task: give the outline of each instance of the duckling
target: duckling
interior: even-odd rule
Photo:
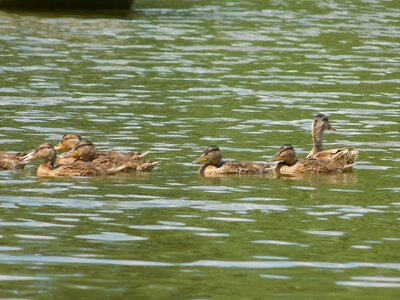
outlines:
[[[118,172],[148,172],[152,170],[159,162],[157,161],[155,162],[139,160],[133,160],[129,158],[122,156],[96,156],[96,150],[94,144],[87,140],[82,140],[76,144],[70,151],[63,154],[61,159],[66,159],[73,160],[73,163],[91,162],[98,167],[102,169],[109,170],[118,170]]]
[[[52,145],[47,143],[43,143],[34,150],[26,154],[22,159],[23,163],[27,163],[31,160],[36,159],[42,159],[45,161],[41,164],[40,164],[37,170],[37,176],[44,177],[71,176],[92,176],[109,175],[113,174],[119,170],[107,170],[100,168],[94,164],[89,162],[83,162],[79,164],[72,164],[56,165],[56,151]]]
[[[0,171],[4,170],[8,170],[23,169],[25,166],[27,164],[22,162],[22,157],[27,153],[22,153],[20,152],[18,153],[0,152]]]
[[[253,175],[266,174],[272,171],[271,167],[265,163],[246,162],[234,161],[224,162],[222,159],[222,155],[221,151],[218,146],[211,146],[205,148],[203,154],[197,159],[192,163],[197,164],[203,164],[199,170],[199,174],[203,176],[228,175],[236,174],[245,175]]]
[[[317,114],[314,118],[312,125],[313,148],[307,156],[306,158],[312,158],[324,160],[329,160],[334,162],[338,164],[345,164],[349,165],[354,164],[357,158],[359,153],[356,149],[350,148],[342,148],[326,150],[322,150],[323,148],[323,135],[325,130],[337,130],[330,125],[329,121],[327,116],[323,114]]]
[[[96,158],[105,157],[123,157],[128,158],[132,160],[139,160],[149,153],[149,151],[145,152],[129,152],[107,151],[96,151]],[[57,146],[54,147],[57,151],[61,150],[66,151],[70,151],[78,142],[82,140],[82,137],[78,134],[73,133],[69,133],[64,135]],[[70,162],[71,159],[65,161],[63,157],[56,162],[63,163]]]
[[[284,144],[286,145],[281,146],[275,155],[272,161],[280,161],[276,167],[275,172],[279,174],[289,174],[312,173],[339,173],[346,172],[350,171],[352,166],[344,163],[340,164],[336,161],[308,158],[298,160],[293,146],[289,144]]]

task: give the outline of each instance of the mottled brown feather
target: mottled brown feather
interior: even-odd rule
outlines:
[[[22,156],[26,155],[24,154],[26,153],[16,153],[0,152],[0,170],[9,170],[22,169],[24,168],[26,164],[21,161]]]
[[[43,177],[69,176],[92,176],[111,175],[111,173],[108,173],[98,167],[92,163],[84,162],[77,164],[70,164],[60,165],[53,167],[49,164],[45,162],[40,165],[37,171],[37,175]]]
[[[340,148],[327,150],[323,150],[323,135],[326,130],[336,130],[331,126],[329,122],[328,117],[322,114],[317,114],[314,119],[312,125],[311,129],[313,141],[313,148],[307,156],[307,158],[313,158],[321,160],[327,160],[329,161],[338,167],[342,166],[343,164],[352,165],[354,164],[358,156],[359,152],[352,148]]]
[[[229,175],[258,175],[270,173],[272,170],[268,164],[264,163],[258,163],[247,161],[242,162],[238,161],[234,161],[224,162],[222,159],[222,154],[218,146],[211,146],[205,148],[202,155],[198,159],[193,162],[199,164],[203,164],[201,168],[199,169],[199,173],[204,176]]]
[[[127,159],[138,160],[142,159],[149,152],[137,152],[133,151],[129,152],[109,151],[97,151],[96,155],[96,159],[104,156],[109,157],[123,157]],[[56,147],[57,150],[70,151],[75,145],[81,141],[82,141],[82,137],[78,134],[73,134],[69,133],[71,134],[65,134],[62,138],[59,143]],[[60,163],[63,163],[63,160],[59,160]]]
[[[274,171],[279,174],[290,174],[313,173],[341,173],[351,171],[352,167],[352,164],[346,164],[346,154],[344,151],[340,151],[336,154],[337,160],[326,160],[310,158],[303,159],[297,160],[294,148],[291,145],[287,144],[281,147],[277,152],[273,160],[276,161],[280,161]]]
[[[93,144],[89,141],[84,141],[82,140],[75,145],[69,152],[65,154],[63,158],[59,159],[59,161],[65,160],[69,163],[74,163],[76,164],[84,162],[91,162],[106,173],[111,172],[147,172],[152,170],[159,162],[155,162],[133,159],[134,155],[130,156],[123,155],[118,152],[97,152]]]
[[[204,176],[225,175],[258,175],[271,173],[271,168],[268,164],[262,163],[247,162],[233,161],[228,161],[230,162],[225,162],[219,167],[209,164],[204,165],[200,168],[199,173]]]

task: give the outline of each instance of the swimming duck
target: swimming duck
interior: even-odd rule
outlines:
[[[132,160],[138,160],[142,159],[145,155],[149,153],[149,151],[145,152],[129,152],[107,151],[96,151],[96,158],[103,157],[123,157],[128,158]],[[54,147],[58,151],[62,150],[65,151],[70,151],[78,142],[82,140],[82,137],[78,134],[73,133],[69,133],[64,135],[57,146]],[[71,159],[65,161],[63,157],[56,162],[61,163],[67,163],[71,161]]]
[[[272,172],[271,168],[268,164],[264,163],[246,162],[234,161],[224,162],[222,159],[222,154],[220,149],[216,146],[205,147],[203,154],[197,159],[192,163],[199,164],[203,164],[199,170],[199,174],[203,176],[226,175],[234,174],[247,175],[253,175],[266,174]]]
[[[36,159],[42,159],[45,161],[41,164],[40,164],[37,170],[37,176],[44,177],[69,176],[91,176],[110,175],[115,173],[119,170],[108,170],[100,168],[94,164],[89,162],[84,162],[77,164],[72,164],[56,165],[56,151],[52,145],[47,143],[43,143],[34,150],[26,154],[22,159],[23,163],[27,163],[31,160]]]
[[[118,172],[149,172],[160,162],[156,161],[157,162],[138,160],[134,160],[128,157],[116,155],[117,156],[106,156],[104,155],[100,156],[96,156],[96,151],[95,147],[91,141],[85,140],[81,140],[68,152],[64,153],[62,156],[62,160],[72,160],[71,163],[75,163],[90,162],[102,169],[109,170],[118,170]]]
[[[298,160],[293,146],[289,144],[285,144],[279,148],[272,161],[280,161],[276,167],[275,172],[279,174],[289,174],[312,173],[339,173],[346,172],[350,171],[352,166],[342,162],[340,165],[337,161],[308,158]],[[338,153],[338,155],[346,155],[344,151],[342,154]]]
[[[22,157],[27,153],[18,153],[0,152],[0,171],[3,170],[8,170],[23,169],[25,166],[27,164],[22,162]]]
[[[323,114],[317,114],[314,118],[312,125],[313,148],[307,156],[307,158],[312,158],[324,160],[329,160],[334,162],[338,164],[348,164],[346,165],[354,164],[357,158],[359,153],[356,149],[350,148],[340,148],[327,150],[323,150],[323,135],[325,130],[337,130],[330,125],[329,121],[327,116]]]

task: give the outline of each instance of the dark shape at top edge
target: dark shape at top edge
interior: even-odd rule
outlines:
[[[131,9],[134,3],[134,0],[0,0],[0,9],[6,9],[37,10],[55,10],[59,9],[74,10],[98,10],[115,9],[124,10]]]

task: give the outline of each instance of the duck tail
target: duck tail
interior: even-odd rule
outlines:
[[[354,163],[350,164],[348,164],[344,165],[341,169],[341,172],[351,172],[354,165]]]
[[[147,152],[144,152],[140,154],[139,154],[138,158],[139,156],[139,159],[141,159],[145,156],[151,152],[149,151],[145,151]]]
[[[160,163],[160,161],[150,162],[152,161],[149,161],[145,162],[139,165],[137,169],[138,172],[147,172],[152,170],[156,165]]]
[[[357,158],[358,158],[359,152],[359,151],[353,148],[350,148],[348,152],[348,161],[347,159],[348,164],[354,164]]]

